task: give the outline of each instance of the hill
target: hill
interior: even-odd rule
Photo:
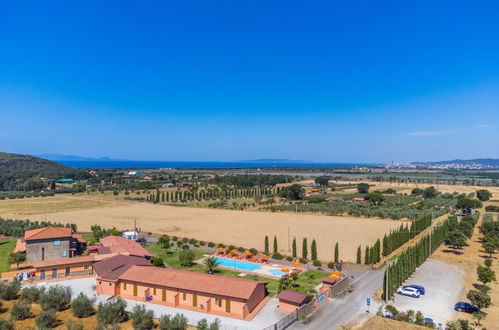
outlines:
[[[487,167],[499,167],[499,159],[489,158],[482,158],[478,159],[474,159],[464,160],[458,159],[445,161],[423,162],[413,162],[412,164],[436,165],[454,164],[465,165],[477,165]]]
[[[44,177],[50,180],[54,180],[59,178],[66,177],[76,179],[86,177],[86,173],[80,170],[75,170],[56,162],[41,158],[27,155],[0,152],[0,191],[13,190],[23,190],[26,181]]]

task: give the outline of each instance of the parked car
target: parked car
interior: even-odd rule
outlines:
[[[418,290],[421,295],[425,295],[425,288],[421,286],[417,285],[409,285],[404,287],[407,287],[414,288]]]
[[[403,295],[410,296],[414,298],[418,298],[420,297],[420,293],[419,292],[416,288],[408,287],[399,287],[401,288],[397,289],[397,293]]]
[[[467,302],[459,302],[455,304],[454,309],[455,310],[460,312],[475,313],[479,312],[480,310],[479,308]]]

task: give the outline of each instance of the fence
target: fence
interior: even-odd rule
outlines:
[[[279,321],[272,325],[262,329],[263,330],[281,330],[285,329],[302,317],[311,313],[315,310],[314,299],[308,303],[302,306],[292,313],[289,314]]]
[[[330,288],[329,297],[336,297],[345,293],[350,290],[350,282],[348,277],[345,277],[338,282],[336,283]]]

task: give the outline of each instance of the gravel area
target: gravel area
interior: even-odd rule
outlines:
[[[395,294],[394,300],[388,303],[393,305],[399,310],[406,311],[411,309],[415,311],[421,311],[425,317],[432,318],[436,324],[441,323],[444,325],[448,321],[457,318],[457,313],[453,310],[454,305],[458,300],[463,286],[464,270],[458,266],[450,265],[444,262],[429,258],[403,285],[420,285],[425,288],[426,294],[416,298]]]

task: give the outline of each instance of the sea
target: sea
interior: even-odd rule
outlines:
[[[246,168],[251,167],[255,168],[264,167],[334,167],[377,166],[374,164],[347,163],[319,163],[297,162],[215,162],[193,161],[121,161],[117,160],[109,161],[65,160],[56,160],[57,162],[73,168],[125,168],[129,169],[136,168],[151,168],[155,169],[164,168],[170,168],[174,169],[185,168],[239,168],[243,167]]]

